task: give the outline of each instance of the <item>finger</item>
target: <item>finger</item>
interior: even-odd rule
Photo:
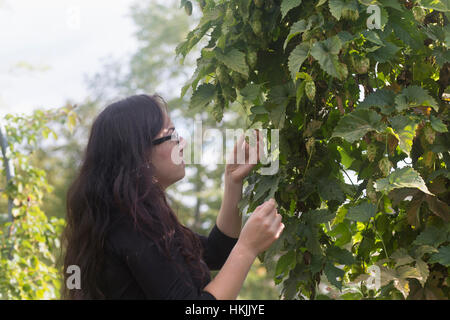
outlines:
[[[264,151],[265,153],[264,144],[264,140],[261,132],[258,129],[257,151],[257,161],[260,161],[264,159],[265,157]]]
[[[246,135],[242,134],[237,141],[235,145],[234,152],[234,157],[235,155],[234,162],[234,163],[241,164],[245,163],[246,153],[244,142],[245,142],[245,136]]]
[[[280,214],[277,213],[274,217],[273,222],[272,220],[271,230],[276,234],[278,231],[282,222],[282,218]]]
[[[278,229],[275,237],[278,239],[283,231],[285,227],[286,226],[282,223],[281,223]]]
[[[274,210],[275,206],[275,200],[272,198],[267,201],[266,201],[260,205],[254,210],[256,211],[260,211],[265,214],[269,214],[270,212]]]
[[[267,216],[273,213],[276,208],[276,203],[275,199],[271,198],[271,199],[267,201],[264,203],[262,208],[264,215],[268,215]]]

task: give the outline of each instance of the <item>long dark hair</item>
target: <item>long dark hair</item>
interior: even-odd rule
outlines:
[[[202,259],[202,247],[199,238],[189,229],[181,224],[168,203],[165,192],[154,180],[154,169],[149,161],[152,150],[152,141],[163,127],[165,118],[168,114],[167,103],[158,95],[135,95],[109,105],[98,115],[92,126],[82,165],[78,175],[69,188],[67,195],[66,227],[62,237],[64,252],[64,271],[71,265],[77,265],[81,271],[81,290],[69,290],[65,284],[70,274],[64,273],[64,282],[62,286],[62,298],[67,299],[102,299],[106,297],[101,289],[99,277],[104,259],[104,250],[105,238],[112,221],[111,213],[119,211],[133,221],[137,231],[141,233],[153,241],[159,250],[169,258],[174,247],[180,250],[194,277],[202,281],[206,279],[208,270]]]

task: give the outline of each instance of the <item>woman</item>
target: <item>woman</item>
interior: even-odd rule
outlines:
[[[185,141],[178,136],[169,116],[166,103],[157,95],[136,95],[111,104],[100,113],[93,123],[83,162],[78,176],[69,189],[67,200],[67,224],[64,234],[64,271],[71,265],[79,266],[81,274],[81,290],[63,288],[63,297],[70,299],[235,299],[256,256],[267,248],[278,238],[284,227],[273,198],[258,207],[241,230],[241,221],[237,205],[241,197],[243,180],[255,164],[227,164],[225,171],[225,187],[223,200],[216,222],[208,237],[202,236],[181,225],[166,199],[165,189],[185,176],[184,163],[172,159],[174,154],[182,156]],[[244,146],[248,157],[249,145],[241,138],[234,148],[235,156],[239,146]],[[211,282],[209,270],[221,270]]]

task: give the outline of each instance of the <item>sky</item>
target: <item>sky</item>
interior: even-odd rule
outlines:
[[[64,105],[66,101],[83,101],[88,94],[85,77],[101,70],[102,62],[107,58],[124,59],[133,53],[137,45],[134,35],[135,27],[129,15],[129,6],[138,0],[117,0],[113,1],[99,0],[0,0],[0,116],[10,112],[22,112],[27,113],[36,108],[55,108]]]

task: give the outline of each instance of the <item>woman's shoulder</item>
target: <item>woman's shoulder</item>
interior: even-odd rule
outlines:
[[[124,214],[116,214],[113,219],[106,233],[105,242],[107,248],[117,253],[121,253],[125,252],[134,251],[153,245],[152,241],[144,236],[139,230],[136,224],[131,217]]]

